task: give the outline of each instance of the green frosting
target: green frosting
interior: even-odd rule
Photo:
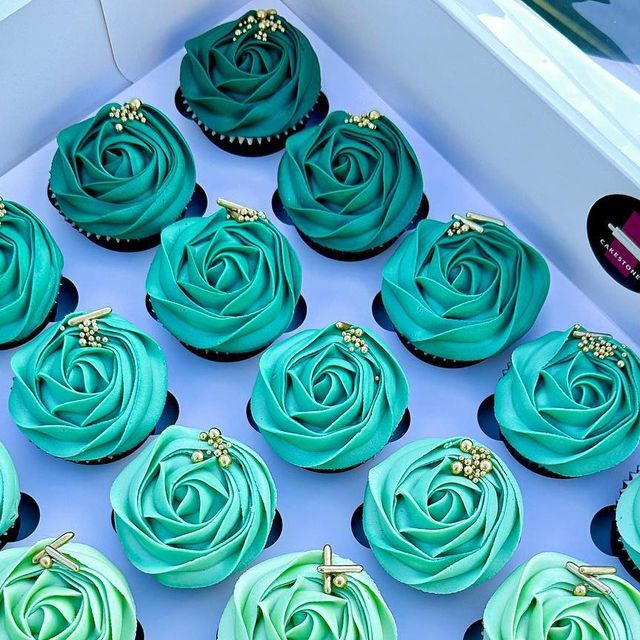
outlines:
[[[192,196],[195,188],[196,174],[194,160],[186,141],[176,127],[161,111],[144,103],[139,111],[147,121],[131,120],[123,124],[123,131],[117,132],[116,125],[121,120],[110,117],[111,108],[122,108],[114,102],[101,108],[95,116],[62,130],[57,137],[58,148],[51,164],[50,187],[64,216],[83,231],[120,240],[141,240],[156,235],[165,227],[181,216]]]
[[[520,346],[513,352],[510,368],[497,385],[495,395],[495,414],[505,440],[523,457],[558,475],[576,477],[598,472],[616,465],[632,454],[640,441],[640,361],[637,356],[611,337],[605,339],[616,347],[615,355],[601,358],[580,348],[581,340],[573,335],[575,326],[568,330],[553,332]],[[618,361],[625,363],[623,367],[618,366]]]
[[[397,331],[422,352],[448,359],[467,362],[481,360],[498,354],[524,335],[532,326],[547,296],[550,280],[549,269],[542,256],[512,233],[507,227],[492,223],[483,223],[484,233],[472,232],[448,235],[450,224],[424,219],[414,232],[408,235],[385,266],[383,272],[382,295],[385,308]]]
[[[27,208],[17,203],[5,200],[0,221],[0,346],[12,343],[28,337],[44,323],[56,302],[63,268],[63,257],[55,241],[42,222]]]
[[[334,588],[328,596],[323,590],[323,579],[316,568],[323,563],[322,551],[309,551],[276,557],[254,567],[241,576],[225,609],[218,630],[218,640],[397,640],[397,629],[391,613],[374,583],[366,573],[350,574],[345,588]],[[334,564],[352,564],[350,561],[334,556]]]
[[[453,438],[448,440],[423,439],[405,446],[370,471],[364,502],[363,521],[365,533],[375,556],[385,570],[394,578],[424,592],[441,594],[458,592],[490,579],[506,564],[519,544],[522,528],[523,511],[521,493],[514,477],[501,460],[491,453],[493,469],[475,482],[465,474],[456,475],[451,466],[462,454],[460,444],[464,438]]]
[[[20,492],[17,473],[12,460],[4,445],[0,441],[0,536],[4,535],[16,523],[18,516],[18,510],[20,499]]]
[[[408,383],[400,366],[386,346],[369,329],[361,330],[367,346],[366,354],[355,348],[353,342],[345,342],[340,330],[333,324],[323,329],[302,331],[270,347],[260,359],[260,368],[251,399],[252,414],[266,440],[280,456],[292,464],[318,470],[339,470],[358,465],[377,454],[387,443],[408,406]]]
[[[625,550],[636,567],[640,568],[640,475],[636,472],[629,481],[625,483],[625,487],[618,502],[616,509],[616,524],[621,541]]]
[[[156,342],[125,319],[113,313],[97,320],[99,338],[108,340],[101,347],[80,345],[80,328],[68,325],[69,320],[81,314],[77,312],[67,316],[60,324],[52,325],[17,352],[11,360],[14,378],[9,400],[9,411],[20,430],[37,446],[51,455],[76,462],[87,462],[107,459],[132,450],[146,438],[156,425],[165,405],[167,388],[167,369],[163,353]]]
[[[614,575],[598,576],[599,580],[611,588],[611,594],[605,595],[590,588],[586,596],[573,595],[574,588],[582,582],[566,568],[567,562],[583,565],[580,561],[558,553],[541,553],[522,565],[503,582],[488,602],[484,614],[484,640],[637,640],[640,627],[640,593],[628,583]]]
[[[117,532],[131,561],[138,569],[155,577],[163,584],[170,587],[197,588],[217,584],[233,573],[242,570],[257,557],[264,548],[270,532],[276,510],[276,489],[270,473],[263,460],[250,448],[225,436],[232,458],[232,464],[224,469],[212,455],[197,463],[192,462],[192,454],[208,444],[199,441],[199,431],[181,426],[172,426],[167,429],[123,470],[112,485],[111,496]]]
[[[347,122],[349,114],[343,111],[334,111],[320,125],[306,129],[287,140],[285,153],[280,163],[278,177],[278,191],[284,207],[294,223],[303,234],[324,247],[335,250],[350,252],[366,251],[383,245],[401,234],[417,213],[423,193],[423,179],[415,153],[401,132],[392,121],[383,116],[375,120],[375,130]]]
[[[300,263],[290,243],[267,219],[240,222],[228,217],[224,209],[220,209],[209,217],[181,220],[162,231],[161,244],[150,267],[146,284],[153,308],[160,322],[179,340],[193,347],[227,353],[247,353],[265,348],[290,326],[300,294],[302,277]]]
[[[259,29],[256,11],[248,11],[240,20],[220,25],[201,35],[186,42],[185,47],[187,52],[181,64],[180,85],[185,99],[200,121],[215,133],[230,137],[267,137],[279,135],[296,125],[310,113],[320,94],[321,83],[319,62],[307,38],[296,28],[281,16],[276,16],[284,30],[266,30],[266,41],[256,38]],[[251,20],[252,27],[239,35],[235,35],[239,21]]]
[[[53,540],[45,540],[29,548],[17,548],[0,551],[0,637],[12,640],[135,640],[137,626],[135,606],[132,594],[122,574],[107,558],[91,547],[74,543],[65,544],[61,552],[80,566],[80,572],[75,572],[56,562],[48,570],[33,562],[33,557]]]

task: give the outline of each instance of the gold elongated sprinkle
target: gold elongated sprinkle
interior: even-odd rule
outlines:
[[[348,112],[348,116],[345,120],[345,124],[355,124],[360,127],[374,130],[378,128],[375,123],[382,115],[376,110],[371,110],[370,112],[358,115]]]
[[[238,222],[254,222],[259,221],[268,222],[266,214],[262,211],[232,202],[223,198],[217,198],[217,203],[227,211],[227,219],[233,219]]]
[[[464,217],[459,214],[453,214],[452,218],[453,222],[447,232],[447,236],[460,235],[473,231],[479,233],[484,233],[484,228],[481,223],[491,223],[500,226],[506,226],[504,221],[495,217],[473,212],[468,212]]]
[[[357,350],[366,355],[369,351],[369,348],[363,336],[364,334],[362,329],[345,322],[337,322],[335,326],[341,333],[344,342],[349,344],[349,351],[353,352]]]
[[[117,120],[115,127],[116,131],[120,133],[124,131],[124,125],[131,121],[138,121],[142,123],[146,123],[146,118],[141,110],[142,106],[142,103],[137,97],[119,107],[112,106],[109,113],[109,117]]]
[[[451,464],[451,472],[455,475],[463,475],[474,483],[477,483],[489,473],[493,471],[492,454],[490,450],[486,448],[477,446],[469,439],[463,439],[460,443],[459,447],[462,452],[469,456],[461,455]]]
[[[79,338],[78,342],[81,347],[102,347],[109,342],[108,337],[99,335],[100,327],[98,323],[99,319],[110,314],[113,310],[109,307],[105,307],[100,309],[76,316],[70,319],[67,324],[69,328],[73,328],[77,327],[79,330]],[[61,332],[66,329],[65,325],[61,324],[59,328]]]
[[[217,459],[219,466],[226,470],[232,463],[233,459],[229,451],[233,444],[223,438],[221,430],[217,428],[212,428],[207,432],[201,432],[199,437],[200,441],[207,443],[211,448],[203,450],[196,450],[191,457],[193,463],[199,463],[209,458],[214,457]]]
[[[572,337],[579,339],[577,347],[579,350],[587,354],[591,354],[599,359],[614,358],[619,368],[625,368],[625,360],[628,356],[623,345],[621,350],[616,343],[606,338],[611,338],[610,334],[605,334],[585,331],[580,324],[575,324],[572,333]]]
[[[262,9],[255,11],[255,15],[251,14],[238,23],[234,31],[234,36],[232,40],[235,43],[239,37],[248,32],[255,31],[254,38],[263,42],[267,42],[269,32],[273,33],[278,32],[285,33],[285,28],[281,19],[277,17],[277,10],[273,9]]]

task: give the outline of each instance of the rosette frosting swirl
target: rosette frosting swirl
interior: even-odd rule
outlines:
[[[20,492],[18,478],[16,470],[10,455],[2,443],[0,443],[0,536],[4,535],[16,523],[18,516],[18,510],[20,499]]]
[[[11,361],[14,379],[9,401],[9,410],[18,427],[37,446],[51,455],[76,462],[88,462],[107,459],[126,453],[138,446],[154,428],[164,408],[167,389],[167,370],[164,356],[158,344],[151,338],[125,319],[113,313],[99,319],[97,333],[101,341],[107,339],[101,346],[81,345],[80,327],[69,325],[69,321],[82,314],[74,313],[67,316],[60,325],[52,325],[16,353]]]
[[[424,353],[452,360],[471,362],[494,356],[524,335],[533,324],[547,296],[550,279],[548,266],[540,254],[513,234],[507,227],[492,223],[483,224],[484,233],[472,231],[449,236],[450,224],[424,219],[414,232],[408,235],[385,266],[383,272],[382,295],[385,308],[398,333]]]
[[[5,345],[27,338],[44,323],[56,302],[63,268],[63,257],[54,239],[41,221],[27,208],[17,203],[5,200],[0,202],[5,205],[0,218],[0,345]]]
[[[202,122],[216,133],[232,137],[268,137],[283,133],[298,123],[310,113],[320,94],[321,85],[319,62],[308,39],[296,28],[280,16],[282,29],[266,29],[266,40],[256,38],[259,28],[256,12],[249,11],[237,22],[222,24],[185,43],[186,53],[181,65],[180,84],[184,97],[193,111]],[[237,23],[245,21],[253,25],[242,32]]]
[[[121,105],[110,103],[101,108],[95,116],[62,130],[57,137],[58,149],[53,159],[50,178],[50,187],[64,216],[84,231],[104,236],[127,240],[141,240],[156,235],[165,227],[180,217],[192,197],[195,187],[196,175],[194,159],[184,137],[162,111],[144,103],[139,110],[146,121],[135,119],[122,123],[110,115],[112,108],[121,109]]]
[[[640,593],[628,583],[615,575],[597,576],[599,580],[612,590],[608,596],[590,588],[585,596],[577,596],[572,592],[581,581],[566,568],[567,563],[583,564],[567,556],[556,553],[541,553],[522,565],[502,583],[487,604],[483,619],[485,640],[615,640],[635,640],[640,626]]]
[[[636,472],[626,484],[616,507],[616,524],[623,547],[636,567],[640,569],[640,474]]]
[[[310,551],[276,557],[254,567],[241,576],[223,613],[218,632],[218,640],[335,640],[397,640],[397,631],[392,615],[374,583],[366,573],[350,574],[345,588],[334,588],[331,594],[323,593],[323,579],[316,569],[322,562],[322,551]],[[349,562],[334,556],[335,564],[349,564]]]
[[[79,544],[72,543],[64,546],[64,555],[80,566],[78,573],[56,562],[48,570],[33,562],[33,557],[52,541],[47,539],[30,548],[14,548],[0,552],[0,637],[15,640],[135,640],[137,625],[135,607],[132,594],[125,579],[116,567],[95,549]]]
[[[302,275],[299,261],[291,245],[275,226],[265,220],[237,222],[234,218],[228,218],[225,209],[220,209],[209,217],[179,221],[163,231],[159,248],[149,270],[146,286],[154,310],[160,322],[181,341],[196,348],[228,353],[248,353],[264,348],[285,331],[291,323],[300,294]]]
[[[252,415],[265,439],[276,452],[290,463],[307,468],[322,470],[344,469],[357,465],[374,456],[383,448],[400,422],[408,404],[408,384],[401,367],[386,346],[368,329],[360,330],[367,346],[367,354],[353,348],[353,341],[346,342],[335,324],[322,329],[302,331],[270,347],[260,359],[260,368],[251,399]]]
[[[573,336],[576,327],[566,331],[552,332],[518,347],[513,353],[509,370],[498,383],[495,394],[495,412],[503,437],[520,455],[558,475],[569,477],[582,476],[613,467],[633,453],[640,441],[640,361],[636,355],[611,337],[606,340],[615,347],[615,355],[601,358],[593,352],[579,348],[580,339]]]
[[[279,167],[278,180],[278,192],[285,208],[294,223],[301,232],[315,242],[330,249],[349,252],[367,251],[385,244],[401,234],[417,213],[423,193],[423,179],[415,153],[404,136],[392,121],[383,116],[375,120],[375,130],[348,122],[349,114],[343,111],[334,111],[320,124],[302,131],[287,140],[286,150]]]
[[[365,533],[375,556],[385,570],[394,578],[419,590],[431,593],[451,593],[460,591],[493,577],[508,561],[518,545],[522,529],[522,502],[520,490],[513,476],[501,460],[491,453],[492,470],[474,481],[466,472],[455,475],[453,464],[460,461],[462,443],[468,439],[454,438],[449,440],[423,439],[405,446],[370,471],[364,502],[363,521]],[[464,466],[473,464],[465,461]]]
[[[197,430],[173,425],[167,429],[123,470],[114,483],[111,493],[116,529],[130,560],[138,569],[155,577],[163,584],[172,587],[198,588],[217,584],[233,573],[244,569],[264,549],[275,516],[276,490],[272,477],[263,460],[250,448],[225,436],[232,458],[231,466],[223,468],[213,456],[195,464],[191,457],[201,444]]]

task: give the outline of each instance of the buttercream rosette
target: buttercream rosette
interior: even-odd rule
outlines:
[[[265,547],[274,519],[276,507],[276,489],[271,474],[261,457],[250,448],[234,439],[223,436],[231,459],[230,466],[221,466],[219,457],[210,455],[194,463],[193,453],[208,445],[200,440],[198,431],[177,425],[168,428],[142,451],[117,477],[111,490],[115,527],[129,559],[140,570],[153,576],[165,586],[183,588],[199,588],[216,584],[250,564]]]
[[[378,453],[386,444],[402,419],[408,405],[408,385],[405,375],[396,359],[383,342],[370,329],[354,328],[344,323],[338,323],[319,330],[313,329],[299,332],[269,348],[260,359],[259,372],[251,397],[251,413],[260,431],[275,452],[290,463],[315,470],[342,470],[361,464]],[[354,342],[357,338],[365,343],[366,353]],[[353,334],[346,343],[347,325]]]
[[[13,528],[17,525],[19,512],[20,492],[17,473],[11,457],[4,445],[0,441],[0,547],[4,545],[8,540],[9,534]]]
[[[444,440],[429,438],[406,445],[370,471],[364,500],[363,519],[364,531],[375,557],[390,575],[401,582],[427,593],[451,593],[458,592],[485,581],[497,574],[511,557],[519,543],[522,531],[523,509],[520,490],[515,479],[504,463],[487,449],[467,438],[460,437]]]

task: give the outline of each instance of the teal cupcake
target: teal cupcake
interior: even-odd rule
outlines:
[[[41,329],[54,314],[62,275],[63,257],[55,241],[45,226],[29,209],[15,202],[0,198],[0,348],[16,346],[26,341]]]
[[[53,203],[70,223],[93,241],[108,248],[126,251],[145,249],[157,244],[161,230],[184,215],[196,187],[196,171],[193,157],[185,139],[168,117],[152,106],[135,99],[122,105],[110,103],[102,107],[95,116],[64,129],[57,136],[58,147],[52,162],[50,178],[50,197]]]
[[[415,232],[408,235],[384,267],[381,293],[385,309],[402,342],[417,356],[432,364],[450,367],[466,366],[499,354],[528,332],[535,321],[546,299],[550,282],[549,269],[543,257],[506,227],[502,221],[478,214],[470,214],[465,218],[456,214],[452,224],[429,220],[420,222]]]
[[[117,477],[111,489],[111,500],[116,530],[130,561],[141,571],[151,575],[165,586],[181,588],[200,588],[216,584],[248,566],[265,548],[276,513],[276,489],[271,474],[261,457],[247,446],[222,434],[215,428],[201,434],[193,429],[175,425],[168,428],[142,451]]]
[[[259,430],[276,453],[291,464],[317,471],[337,471],[352,468],[375,456],[387,443],[403,418],[408,404],[408,384],[404,373],[393,355],[379,338],[369,330],[339,322],[323,329],[302,331],[270,347],[260,359],[259,372],[251,398],[251,414]]]
[[[625,482],[615,510],[615,523],[617,538],[614,542],[614,547],[619,553],[621,561],[630,574],[640,581],[640,468],[631,474],[629,479]]]
[[[411,146],[397,126],[388,118],[375,111],[358,116],[342,111],[334,111],[318,126],[308,128],[289,139],[278,170],[278,195],[284,210],[306,242],[322,254],[339,259],[352,260],[371,257],[389,247],[418,214],[423,198],[423,178],[417,158]]]
[[[16,353],[11,361],[14,378],[9,400],[9,411],[17,426],[31,442],[50,455],[77,463],[92,463],[107,462],[123,457],[139,446],[154,429],[164,408],[167,391],[167,368],[162,350],[156,342],[128,321],[105,308],[94,312],[69,314],[61,323],[51,326]]]
[[[264,349],[290,327],[299,298],[302,279],[300,263],[290,243],[266,217],[264,213],[236,205],[220,199],[218,203],[227,206],[204,218],[182,220],[162,232],[161,244],[148,271],[146,286],[153,313],[164,327],[186,346],[204,357],[220,360],[237,360],[252,356]]]
[[[364,531],[374,556],[393,578],[416,589],[429,593],[442,594],[459,592],[486,581],[498,573],[510,559],[518,546],[522,532],[523,512],[521,492],[513,475],[495,454],[470,439],[458,437],[446,440],[424,439],[406,445],[370,471],[363,507],[363,521]]]
[[[591,333],[578,324],[568,330],[552,332],[517,347],[513,352],[509,369],[497,385],[495,393],[495,415],[504,440],[516,457],[535,470],[554,477],[580,477],[613,467],[629,457],[640,443],[640,361],[635,353],[610,336]]]
[[[0,548],[13,539],[14,535],[17,531],[18,523],[20,497],[21,497],[16,469],[10,456],[4,445],[0,441]]]
[[[273,10],[247,11],[239,20],[220,25],[186,42],[186,54],[182,61],[180,72],[180,89],[177,100],[188,116],[194,119],[210,140],[225,150],[244,155],[264,155],[282,148],[288,136],[305,125],[321,96],[321,79],[318,59],[309,41],[299,30]]]

